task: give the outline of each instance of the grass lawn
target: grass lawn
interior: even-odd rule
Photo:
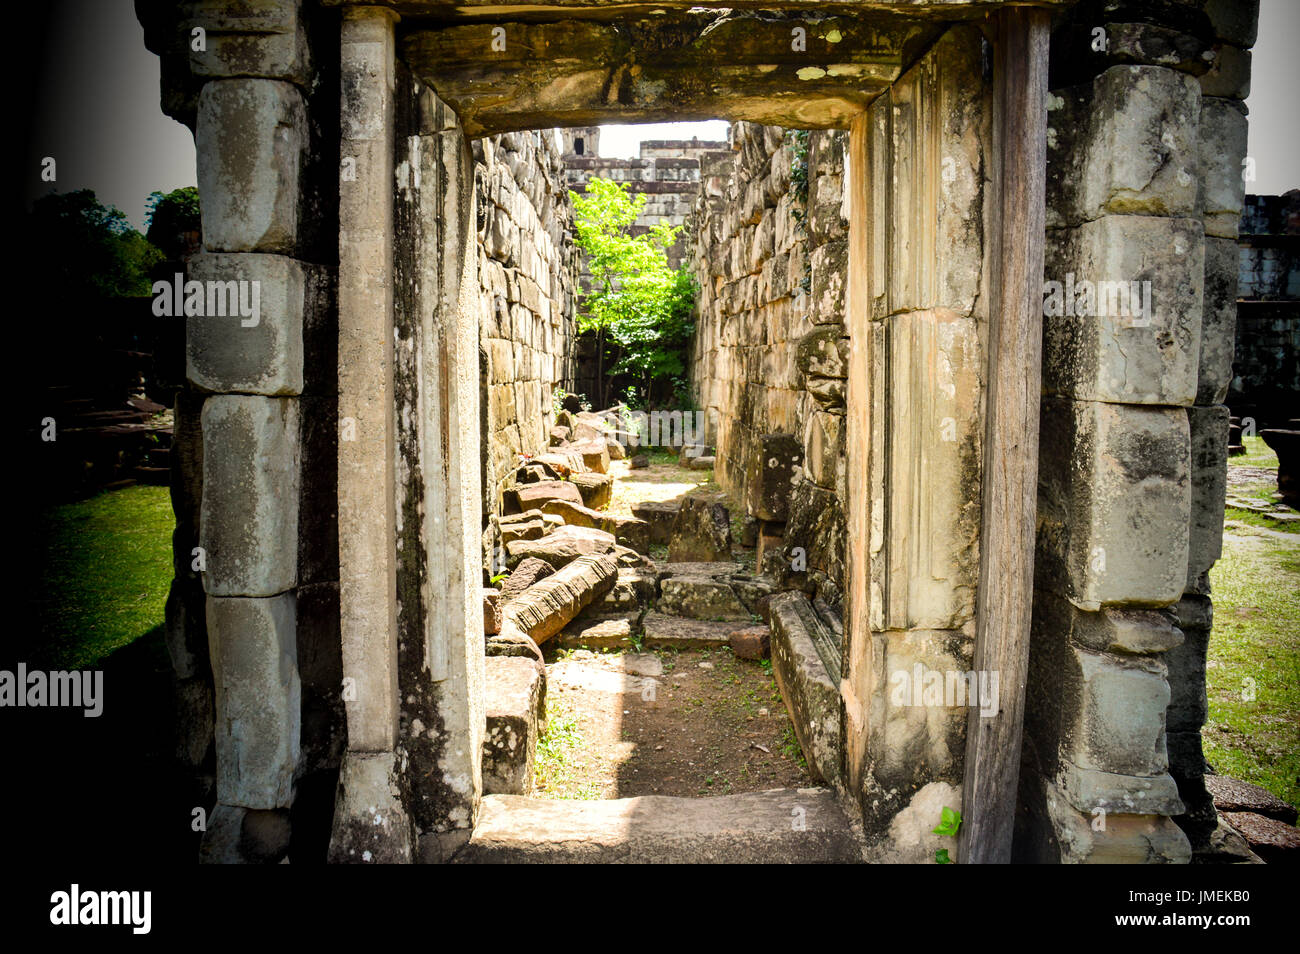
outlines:
[[[1203,731],[1205,756],[1217,772],[1259,784],[1292,804],[1300,804],[1300,535],[1268,519],[1240,510],[1229,510],[1230,525],[1225,528],[1223,556],[1211,571],[1214,623],[1207,660],[1208,719]],[[1247,439],[1248,456],[1231,458],[1228,467],[1277,467],[1276,459],[1258,438]],[[1248,480],[1238,490],[1253,497],[1275,489],[1275,482],[1256,493]]]
[[[83,501],[52,506],[36,517],[36,554],[27,593],[33,627],[27,633],[27,646],[19,637],[16,658],[37,669],[93,668],[110,653],[161,626],[172,572],[171,540],[174,523],[167,487],[134,486],[103,493]]]

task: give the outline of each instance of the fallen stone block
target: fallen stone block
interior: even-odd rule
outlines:
[[[719,622],[687,619],[655,612],[648,612],[642,622],[644,633],[644,647],[649,648],[675,648],[679,650],[696,649],[715,649],[729,646],[729,636],[734,627],[734,622]]]
[[[564,449],[568,452],[581,455],[584,463],[589,470],[601,474],[607,474],[609,470],[610,456],[604,437],[600,436],[594,439],[570,444]]]
[[[580,505],[584,503],[580,489],[569,480],[554,480],[528,484],[508,489],[504,493],[506,507],[515,512],[525,512],[531,510],[540,510],[548,500],[567,500]]]
[[[584,473],[588,469],[581,455],[562,449],[556,449],[544,454],[538,455],[530,459],[530,463],[542,464],[550,468],[556,473],[557,477],[566,478],[575,473]]]
[[[485,657],[527,657],[541,663],[545,661],[539,647],[527,634],[523,632],[513,620],[503,618],[502,631],[485,637]]]
[[[529,794],[533,789],[536,745],[539,732],[544,722],[545,700],[545,668],[534,659],[515,656],[494,656],[485,660],[484,683],[484,708],[486,719],[486,731],[483,741],[482,766],[483,790],[485,794]]]
[[[1249,846],[1261,859],[1270,864],[1283,863],[1293,863],[1300,859],[1300,829],[1273,818],[1248,812],[1223,812],[1222,816],[1245,840]]]
[[[579,557],[609,553],[617,545],[614,536],[599,529],[567,526],[560,527],[541,539],[516,541],[506,547],[508,565],[513,565],[530,556],[543,560],[558,570]]]
[[[714,467],[716,460],[714,456],[700,456],[688,458],[688,468],[696,470],[708,470]]]
[[[483,588],[484,635],[492,635],[500,632],[502,607],[501,592],[494,588]]]
[[[770,630],[767,625],[754,626],[732,631],[729,636],[729,643],[734,654],[739,658],[753,660],[769,658],[770,654]]]
[[[610,556],[578,555],[558,572],[530,587],[504,608],[505,619],[513,622],[539,645],[557,633],[582,610],[614,585],[618,571],[616,562]]]
[[[1204,775],[1204,781],[1217,809],[1225,813],[1251,813],[1269,817],[1294,826],[1297,820],[1297,808],[1279,798],[1271,792],[1257,785],[1223,775]]]
[[[645,454],[638,454],[631,457],[629,463],[629,469],[633,470],[649,468],[649,457]]]
[[[612,475],[587,472],[589,473],[574,473],[570,475],[569,481],[578,491],[581,498],[578,502],[594,510],[603,510],[608,506],[612,497],[613,479]]]
[[[632,505],[632,514],[650,525],[650,544],[667,545],[671,536],[672,526],[681,507],[681,501],[644,501]]]
[[[624,444],[617,440],[606,436],[606,444],[610,460],[623,460],[627,456]]]
[[[514,569],[505,580],[501,588],[501,601],[503,606],[519,596],[526,589],[540,580],[553,574],[555,570],[550,564],[543,560],[535,558],[528,558],[521,561]]]
[[[731,533],[729,513],[725,505],[693,497],[687,497],[682,501],[682,505],[674,520],[669,543],[669,561],[674,562],[713,562],[731,560]]]
[[[676,575],[660,580],[660,593],[655,605],[659,612],[695,619],[708,620],[748,620],[751,614],[740,601],[729,583],[724,579],[717,579],[704,575]]]
[[[539,517],[536,511],[526,511],[531,515],[528,519],[518,520],[510,520],[502,519],[499,524],[502,545],[506,545],[517,540],[531,540],[538,539],[545,535],[548,528],[546,522]],[[520,514],[511,516],[524,516]]]
[[[632,644],[632,633],[638,629],[639,613],[633,613],[622,616],[593,620],[576,619],[555,640],[559,647],[567,649],[581,648],[600,649],[631,648]]]

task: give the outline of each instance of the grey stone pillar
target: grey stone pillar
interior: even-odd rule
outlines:
[[[341,25],[341,152],[339,192],[338,487],[341,634],[348,744],[339,782],[329,859],[344,862],[405,861],[411,858],[410,823],[402,803],[396,753],[398,723],[394,409],[393,346],[393,182],[396,13],[379,7],[346,6]]]
[[[1240,153],[1244,152],[1245,117],[1207,97],[1215,71],[1231,60],[1214,36],[1221,3],[1190,4],[1174,23],[1155,25],[1127,5],[1088,2],[1072,10],[1053,36],[1053,61],[1069,84],[1053,90],[1049,115],[1048,281],[1044,323],[1044,399],[1041,431],[1038,566],[1017,851],[1024,860],[1186,862],[1194,845],[1172,818],[1205,817],[1188,777],[1190,763],[1199,782],[1199,725],[1204,719],[1204,661],[1209,632],[1208,570],[1220,553],[1226,452],[1226,409],[1219,407],[1230,375],[1232,338],[1226,271],[1235,271],[1235,250],[1216,244],[1240,212]],[[1124,291],[1142,296],[1125,312],[1114,307]],[[1105,50],[1095,44],[1097,26],[1105,32]],[[1091,283],[1092,301],[1084,303],[1083,282]]]

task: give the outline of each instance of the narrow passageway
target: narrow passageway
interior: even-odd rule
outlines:
[[[599,605],[579,615],[547,648],[547,730],[539,739],[536,794],[553,798],[609,798],[644,795],[710,796],[810,784],[808,770],[773,675],[768,651],[769,631],[760,614],[716,600],[696,607],[691,600],[674,599],[674,587],[691,578],[678,575],[660,578],[676,581],[641,608],[609,618]],[[648,466],[631,469],[629,460],[610,462],[614,480],[609,513],[629,517],[652,509],[675,510],[687,496],[726,506],[726,496],[712,480],[712,469],[688,466],[679,456],[658,452],[647,456]],[[734,563],[753,567],[755,548],[742,545],[740,521],[730,508]],[[681,573],[681,564],[670,564],[667,543],[650,544],[656,574]]]

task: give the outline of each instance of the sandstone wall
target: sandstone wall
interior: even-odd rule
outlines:
[[[839,604],[843,578],[844,448],[842,443],[847,344],[844,309],[847,226],[842,205],[845,133],[830,131],[803,133],[743,122],[732,125],[732,153],[702,159],[702,189],[693,226],[693,269],[700,286],[692,375],[697,400],[711,421],[717,482],[746,501],[746,512],[764,521],[767,540],[785,534],[786,555],[764,546],[786,573],[798,556],[790,548],[802,547],[810,574],[830,603]],[[806,187],[791,173],[806,144]]]
[[[575,374],[576,311],[574,281],[577,254],[573,239],[573,212],[553,131],[506,133],[475,141],[479,274],[482,289],[481,338],[484,357],[482,394],[485,514],[500,514],[501,495],[518,463],[518,454],[537,454],[545,448],[552,417],[552,393],[557,386],[572,391]]]

